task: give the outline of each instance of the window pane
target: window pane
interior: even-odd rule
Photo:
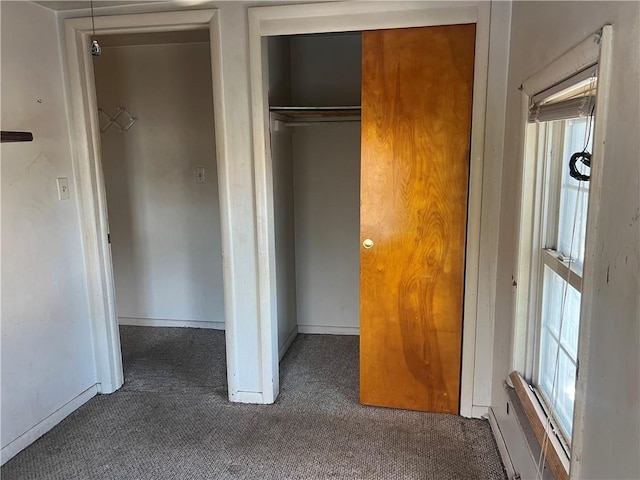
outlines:
[[[541,376],[539,386],[561,427],[566,435],[568,442],[571,438],[573,413],[575,396],[576,367],[562,349],[558,349],[558,343],[547,333],[542,334],[541,357]]]
[[[581,297],[580,293],[546,265],[544,269],[542,319],[543,328],[547,328],[555,337],[560,339],[562,345],[575,363],[577,356]],[[559,331],[562,326],[562,332]]]
[[[576,374],[576,367],[562,351],[560,357],[557,386],[556,411],[559,421],[564,428],[568,438],[571,439],[575,396]]]
[[[577,362],[578,341],[580,320],[581,294],[570,285],[567,284],[563,319],[562,324],[561,343],[574,362]]]
[[[542,321],[542,326],[547,328],[553,333],[556,338],[560,338],[560,322],[562,311],[562,303],[564,292],[564,286],[566,283],[555,272],[545,265],[544,269],[543,286]]]
[[[544,266],[543,289],[542,322],[540,341],[539,378],[538,383],[569,440],[571,437],[571,427],[575,394],[575,380],[581,297],[579,293],[549,267]]]
[[[569,162],[572,155],[577,152],[581,152],[586,146],[586,150],[590,152],[592,147],[593,123],[586,118],[566,120],[565,127],[565,137],[561,170],[561,185],[558,226],[557,250],[567,257],[571,256],[577,265],[582,268],[584,261],[584,252],[586,241],[586,228],[589,182],[580,182],[572,178],[569,174]],[[589,174],[589,169],[578,161],[577,166],[579,171]],[[586,134],[589,125],[591,132]]]
[[[547,393],[547,397],[550,397],[550,393],[552,389],[555,369],[557,348],[558,346],[557,342],[547,329],[543,328],[541,336],[540,363],[539,385]]]

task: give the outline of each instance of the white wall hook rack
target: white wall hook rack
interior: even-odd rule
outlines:
[[[107,113],[100,107],[98,109],[100,120],[100,131],[103,133],[107,131],[113,124],[117,125],[121,131],[126,132],[134,125],[137,120],[137,118],[124,107],[117,107],[117,113],[113,117]],[[126,124],[123,125],[118,119],[123,116],[128,120]]]

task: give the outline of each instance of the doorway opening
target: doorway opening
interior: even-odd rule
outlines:
[[[101,163],[107,204],[110,250],[126,390],[216,392],[227,397],[224,326],[224,298],[219,196],[217,175],[209,30],[201,29],[185,31],[98,35],[103,54],[93,58],[93,62],[100,131]]]

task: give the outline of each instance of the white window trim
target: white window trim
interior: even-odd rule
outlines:
[[[542,248],[543,263],[550,268],[577,291],[582,293],[582,272],[579,267],[574,263],[569,264],[569,262],[560,259],[561,254],[555,250]]]
[[[527,124],[528,109],[531,97],[569,78],[598,62],[598,93],[596,103],[597,114],[595,118],[588,207],[585,263],[582,280],[581,323],[578,346],[578,366],[574,409],[571,464],[571,478],[579,478],[582,454],[585,392],[589,367],[589,338],[592,320],[592,302],[595,292],[594,252],[597,243],[599,210],[601,194],[605,139],[609,99],[610,75],[612,55],[613,27],[607,24],[601,30],[587,38],[526,81],[522,86],[521,118],[522,132],[521,156],[524,160],[522,173],[520,217],[518,221],[518,253],[514,278],[516,290],[512,353],[512,369],[523,373],[524,377],[530,379],[536,372],[536,351],[538,340],[538,311],[539,285],[537,281],[531,281],[535,270],[539,268],[541,251],[538,247],[542,238],[540,211],[544,189],[543,174],[539,161],[538,135],[524,135]],[[566,266],[559,262],[555,265],[566,274]]]

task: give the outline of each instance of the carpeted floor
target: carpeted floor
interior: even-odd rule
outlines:
[[[121,327],[126,385],[115,394],[96,397],[31,446],[1,468],[2,480],[25,479],[328,479],[389,479],[482,480],[506,478],[488,422],[449,415],[430,414],[360,406],[358,402],[358,337],[299,335],[281,363],[281,393],[275,405],[234,405],[227,401],[224,359],[224,332],[209,330]]]

